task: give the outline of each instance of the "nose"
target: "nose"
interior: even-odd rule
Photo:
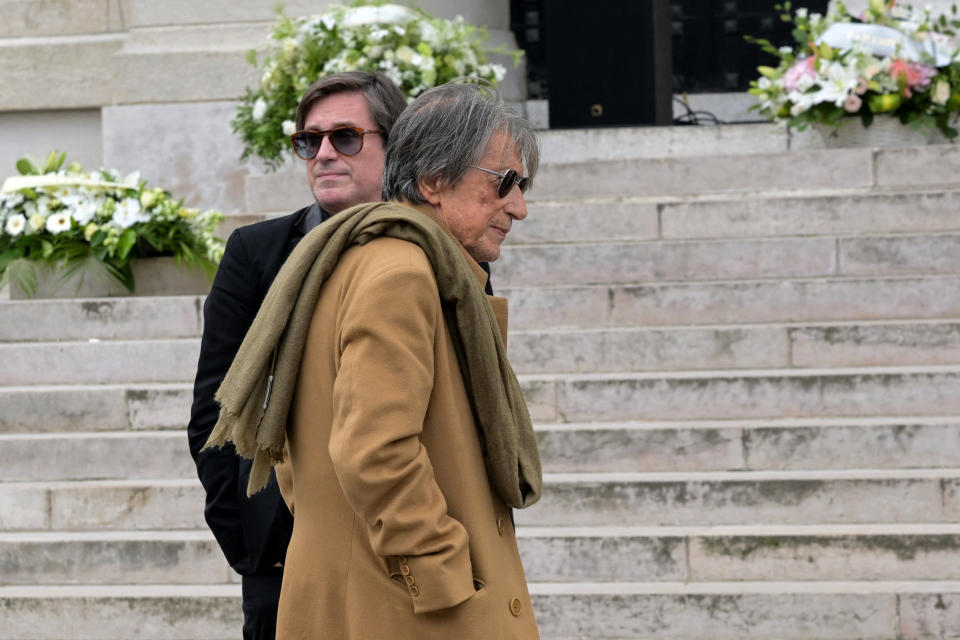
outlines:
[[[505,210],[513,219],[522,220],[527,217],[527,208],[524,194],[517,185],[514,185],[506,197],[506,205]]]
[[[321,141],[320,147],[316,156],[315,159],[325,161],[335,160],[340,156],[330,141],[329,135],[326,135]]]

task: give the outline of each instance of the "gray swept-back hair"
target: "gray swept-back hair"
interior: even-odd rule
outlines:
[[[427,202],[419,188],[420,180],[436,180],[442,185],[451,186],[458,183],[472,164],[476,164],[484,154],[490,139],[496,132],[503,131],[518,150],[531,185],[539,164],[539,147],[532,125],[524,118],[506,108],[498,91],[489,84],[472,81],[455,81],[428,90],[415,99],[396,121],[387,146],[383,182],[383,200],[407,200],[418,205]]]

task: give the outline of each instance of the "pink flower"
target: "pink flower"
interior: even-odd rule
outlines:
[[[859,111],[862,105],[862,99],[858,95],[854,94],[849,94],[843,103],[843,107],[846,111],[851,113],[855,113]]]
[[[855,93],[858,95],[863,95],[868,89],[868,82],[863,78],[859,78],[857,86],[855,89]]]
[[[937,70],[929,66],[900,59],[895,59],[889,66],[888,71],[893,79],[897,80],[904,79],[906,84],[904,92],[904,96],[908,98],[912,96],[912,89],[927,87],[931,79],[935,74]]]
[[[784,77],[784,81],[785,87],[788,92],[807,89],[817,77],[817,73],[815,69],[816,57],[809,57],[797,61],[788,69]]]

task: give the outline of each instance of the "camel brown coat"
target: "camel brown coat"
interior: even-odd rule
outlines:
[[[277,467],[283,495],[295,513],[293,533],[286,557],[277,628],[277,640],[358,640],[387,639],[526,640],[539,638],[508,508],[492,488],[485,469],[480,441],[429,261],[420,247],[386,236],[347,250],[321,291],[310,326],[288,426],[289,464]],[[506,334],[506,300],[490,297],[504,338]],[[468,257],[482,287],[486,274]]]

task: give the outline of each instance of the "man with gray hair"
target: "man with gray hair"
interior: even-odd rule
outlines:
[[[296,518],[287,553],[276,637],[365,640],[375,638],[539,639],[517,546],[510,509],[528,507],[539,498],[543,481],[536,441],[518,381],[506,359],[506,300],[484,294],[486,274],[477,263],[496,260],[512,225],[528,216],[523,193],[537,171],[539,150],[531,124],[505,108],[497,91],[485,85],[454,83],[432,89],[419,96],[396,121],[387,149],[383,193],[388,202],[354,207],[317,228],[301,242],[278,275],[217,396],[224,409],[207,446],[235,442],[239,454],[254,458],[248,493],[264,485],[275,463],[282,492]]]

